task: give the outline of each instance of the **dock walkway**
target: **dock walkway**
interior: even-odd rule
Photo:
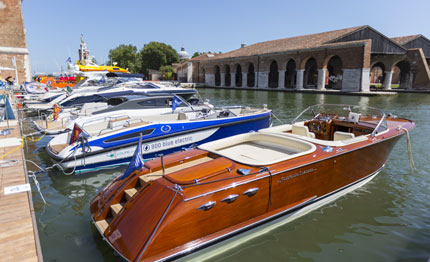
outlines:
[[[27,191],[11,193],[19,189],[30,189],[27,173],[25,159],[23,152],[20,128],[17,120],[10,120],[9,125],[12,130],[10,134],[5,136],[0,136],[0,168],[0,261],[43,261],[39,240],[32,199],[32,195],[31,191]],[[0,131],[7,128],[6,122],[0,122]]]

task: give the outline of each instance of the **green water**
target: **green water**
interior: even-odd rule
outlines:
[[[362,96],[343,96],[316,94],[282,93],[259,91],[201,89],[198,91],[214,105],[244,105],[260,107],[265,104],[274,111],[275,115],[283,122],[289,121],[296,115],[309,105],[320,103],[339,103],[378,107],[389,113],[417,121],[417,126],[411,133],[413,153],[418,172],[410,173],[406,139],[402,138],[394,149],[383,171],[374,179],[363,187],[309,214],[211,259],[211,261],[360,261],[427,261],[430,256],[430,165],[428,148],[430,144],[430,95],[420,94],[404,94],[389,96],[366,97]],[[38,176],[41,189],[48,205],[44,205],[39,194],[33,190],[33,197],[44,261],[122,261],[102,239],[91,223],[89,211],[89,203],[96,193],[125,169],[121,168],[111,170],[73,176],[66,176],[56,170]],[[44,166],[48,166],[52,164],[44,149],[49,139],[45,138],[39,142],[26,146],[26,157]],[[29,164],[30,171],[36,169]]]

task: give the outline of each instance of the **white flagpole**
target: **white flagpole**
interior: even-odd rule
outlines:
[[[16,77],[15,79],[17,84],[19,83],[18,73],[17,68],[16,62],[16,58],[17,57],[13,56],[12,60],[13,66],[14,64]]]

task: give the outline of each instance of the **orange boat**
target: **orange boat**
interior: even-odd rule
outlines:
[[[401,136],[416,126],[413,121],[386,115],[379,110],[372,108],[360,108],[346,105],[328,106],[317,105],[309,108],[295,119],[292,124],[265,129],[258,132],[239,135],[204,144],[195,149],[173,154],[136,165],[136,170],[117,178],[94,198],[90,205],[92,219],[105,240],[126,260],[137,261],[171,260],[203,252],[209,247],[214,248],[279,225],[321,206],[363,185],[377,175],[384,166],[391,151]],[[139,159],[139,154],[135,154],[134,160]],[[140,161],[132,161],[131,167]]]
[[[41,83],[43,83],[49,86],[53,89],[58,88],[63,88],[68,87],[66,86],[73,87],[75,84],[75,77],[59,77],[57,78],[44,76],[40,76],[36,79]]]

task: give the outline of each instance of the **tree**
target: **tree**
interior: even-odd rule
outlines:
[[[172,66],[170,65],[164,65],[166,66],[161,66],[159,70],[161,75],[164,80],[171,80],[172,76],[173,76],[174,70]]]
[[[139,59],[139,72],[146,74],[148,69],[159,70],[161,66],[169,65],[179,62],[179,57],[175,49],[171,46],[164,43],[156,42],[152,42],[145,44],[139,53],[140,58]]]
[[[203,54],[202,52],[195,52],[192,56],[192,58],[199,56]]]
[[[109,60],[112,62],[117,62],[119,67],[126,68],[128,68],[130,72],[135,73],[139,72],[138,71],[137,47],[133,45],[126,45],[122,44],[117,47],[109,51]]]

